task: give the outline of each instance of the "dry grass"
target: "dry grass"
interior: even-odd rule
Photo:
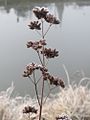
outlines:
[[[42,116],[48,120],[55,120],[56,116],[63,114],[66,114],[72,118],[72,120],[90,120],[90,90],[87,86],[82,86],[81,83],[85,80],[90,80],[90,78],[86,78],[81,79],[80,83],[77,85],[70,85],[69,76],[67,71],[65,67],[64,65],[64,68],[67,76],[68,82],[68,86],[64,89],[60,89],[60,92],[52,97],[53,98],[48,99],[48,100],[43,106],[43,114]],[[35,106],[37,107],[36,100],[31,99],[29,96],[23,97],[20,96],[13,98],[11,96],[12,93],[14,88],[13,83],[12,86],[5,91],[0,92],[0,120],[29,120],[30,116],[28,114],[26,115],[23,114],[22,111],[24,107],[24,106],[28,105]]]

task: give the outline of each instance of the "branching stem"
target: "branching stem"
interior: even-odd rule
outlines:
[[[42,74],[38,80],[37,80],[36,84],[38,84],[39,80],[40,81],[42,77]]]
[[[40,61],[43,67],[43,64],[39,51],[37,51],[38,56]]]
[[[56,88],[57,87],[54,87],[50,89],[49,92],[44,101],[43,104],[45,104],[47,99],[49,96],[52,90]]]
[[[44,38],[50,29],[52,25],[52,23],[51,23],[45,33],[44,36]]]
[[[41,98],[40,109],[39,116],[39,120],[41,120],[42,110],[43,99],[44,89],[44,80],[42,80],[42,84],[41,93]],[[44,32],[43,19],[41,19],[42,29],[42,39],[44,39]],[[44,44],[42,49],[43,53],[43,66],[45,66],[45,62],[44,49]]]
[[[37,85],[36,81],[35,72],[33,72],[34,85],[36,94],[37,100],[40,107],[40,102],[39,98]]]
[[[30,76],[28,76],[28,77],[33,84],[34,84],[34,82]]]
[[[42,36],[40,32],[38,30],[34,30],[39,34],[37,35]]]

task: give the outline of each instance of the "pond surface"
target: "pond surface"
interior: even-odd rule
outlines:
[[[37,61],[37,57],[35,53],[31,50],[26,48],[26,45],[27,41],[34,39],[39,39],[39,35],[35,33],[28,29],[28,24],[31,18],[32,19],[33,19],[32,8],[35,6],[44,6],[49,8],[51,12],[55,14],[56,16],[60,18],[61,22],[62,23],[58,26],[53,26],[51,30],[48,33],[46,37],[49,46],[53,48],[58,48],[56,49],[60,51],[60,56],[57,58],[50,61],[48,65],[51,73],[60,77],[67,81],[65,72],[63,67],[63,63],[65,65],[70,75],[72,82],[76,80],[77,83],[83,76],[85,76],[90,77],[90,1],[88,0],[70,0],[64,1],[66,0],[59,1],[61,0],[56,0],[56,2],[53,0],[43,0],[42,2],[38,1],[39,2],[31,0],[31,2],[28,0],[12,0],[0,0],[0,91],[5,89],[9,87],[10,86],[12,81],[14,82],[16,94],[19,93],[23,95],[24,95],[30,92],[31,95],[33,95],[33,91],[32,86],[30,82],[27,78],[23,78],[22,75],[24,69],[27,64],[33,61]]]

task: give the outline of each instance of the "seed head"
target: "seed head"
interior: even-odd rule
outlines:
[[[36,70],[40,70],[43,74],[43,72],[47,72],[49,70],[47,69],[43,66],[38,64],[32,63],[28,65],[27,64],[25,71],[24,69],[23,77],[29,77],[31,74],[32,76],[32,73]]]
[[[32,75],[33,71],[40,68],[37,66],[39,65],[32,63],[26,66],[26,70],[24,70],[23,77],[30,77],[28,76]]]
[[[63,80],[57,77],[55,77],[49,74],[48,77],[49,80],[51,85],[60,86],[63,88],[65,88],[65,84]]]
[[[23,113],[27,113],[25,114],[29,113],[33,113],[37,114],[37,109],[36,109],[33,107],[29,106],[25,106],[23,110]]]
[[[51,14],[47,14],[45,19],[46,21],[46,22],[54,24],[60,24],[60,20],[56,18],[56,17]]]
[[[31,41],[27,42],[27,48],[31,48],[30,47],[35,50],[37,50],[41,49],[45,44],[46,46],[46,40],[41,40],[39,41],[33,42]]]
[[[49,80],[51,86],[52,85],[59,86],[63,88],[65,88],[65,84],[63,80],[61,78],[52,76],[51,74],[50,76],[50,72],[49,74],[47,69],[46,68],[47,71],[45,71],[44,68],[42,72],[43,80],[47,81],[45,80]]]
[[[48,12],[49,12],[47,8],[43,7],[39,8],[41,7],[37,7],[33,9],[33,12],[38,19],[45,18]]]
[[[32,20],[28,26],[29,26],[29,29],[35,30],[33,29],[40,30],[41,30],[41,23],[38,22],[40,21],[33,21],[32,23]]]
[[[57,49],[50,49],[52,48],[47,49],[49,48],[44,48],[44,50],[40,52],[42,53],[40,54],[44,54],[48,60],[48,58],[53,58],[59,56],[58,53],[59,52],[55,50]]]

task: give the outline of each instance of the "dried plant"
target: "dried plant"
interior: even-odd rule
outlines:
[[[46,101],[47,97],[49,97],[49,95],[51,91],[51,88],[50,90],[44,101],[43,97],[44,99],[44,92],[45,82],[48,81],[49,83],[49,89],[51,85],[55,86],[59,86],[63,88],[65,87],[64,81],[60,78],[59,77],[55,77],[48,72],[47,65],[46,61],[49,59],[54,58],[59,56],[59,51],[58,51],[55,49],[48,48],[46,47],[47,43],[45,37],[49,30],[53,24],[60,24],[60,20],[56,17],[50,13],[50,12],[47,8],[41,7],[43,8],[37,7],[33,9],[33,12],[37,19],[36,21],[31,21],[29,25],[28,24],[29,28],[29,29],[34,30],[38,31],[37,32],[40,36],[41,37],[40,40],[36,41],[31,41],[27,42],[27,48],[31,48],[36,51],[37,54],[40,62],[40,64],[34,63],[32,62],[31,64],[27,65],[24,71],[23,76],[24,77],[28,77],[31,81],[33,84],[35,88],[36,95],[39,107],[39,118],[37,119],[41,120],[42,116],[42,109],[43,105]],[[32,112],[32,108],[34,113],[38,113],[36,112],[38,111],[33,108],[29,106],[28,106],[23,109],[23,113],[28,113]],[[36,77],[36,70],[39,70],[41,73],[41,77],[40,75],[39,81]],[[39,86],[41,89],[41,94],[39,94],[38,90],[38,82],[40,82],[40,80],[42,84],[43,85]],[[46,30],[44,30],[44,23],[45,21],[48,25],[48,29]],[[54,86],[53,90],[55,88]]]

